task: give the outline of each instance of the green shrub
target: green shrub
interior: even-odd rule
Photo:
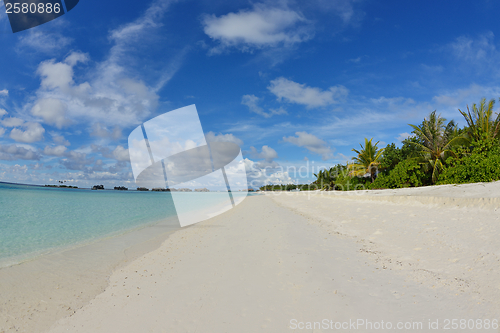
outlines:
[[[371,182],[371,178],[359,177],[350,177],[347,172],[341,174],[336,178],[335,185],[335,190],[344,191],[358,190],[362,190],[367,189]]]
[[[368,186],[373,189],[388,188],[398,188],[422,186],[429,182],[429,176],[424,171],[422,166],[418,162],[413,159],[409,159],[399,162],[389,174],[380,174],[373,183]]]
[[[451,157],[446,160],[446,164],[444,170],[439,176],[437,184],[454,184],[495,181],[500,179],[500,149],[497,143],[486,140],[479,142],[474,142],[472,152],[468,153],[467,149],[460,149],[457,153],[457,157]]]

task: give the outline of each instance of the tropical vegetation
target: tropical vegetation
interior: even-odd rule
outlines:
[[[369,174],[371,178],[371,182],[373,183],[375,179],[378,168],[384,149],[378,149],[377,145],[379,142],[372,144],[373,137],[369,141],[366,137],[364,146],[360,144],[361,150],[351,149],[359,155],[353,158],[354,163],[349,164],[347,167],[351,169],[350,174],[352,176],[364,176],[365,174]]]
[[[361,149],[352,149],[357,155],[352,158],[352,162],[345,165],[338,165],[328,170],[323,170],[315,175],[317,179],[313,184],[321,184],[321,188],[327,190],[347,190],[413,187],[438,184],[454,184],[500,180],[500,115],[493,112],[495,100],[491,100],[487,103],[484,97],[479,104],[473,104],[466,112],[458,110],[467,123],[463,128],[459,128],[454,120],[448,121],[435,111],[431,112],[419,125],[408,124],[412,128],[411,136],[404,140],[400,149],[393,143],[388,144],[385,148],[378,149],[379,142],[373,144],[371,139],[365,138],[364,145],[360,144]]]
[[[351,190],[414,187],[432,185],[486,182],[500,180],[500,114],[494,113],[495,99],[488,102],[483,98],[479,104],[472,104],[471,109],[467,104],[466,111],[458,110],[460,115],[464,117],[466,124],[463,128],[459,128],[454,120],[448,121],[435,111],[424,118],[421,124],[415,125],[409,124],[412,130],[410,136],[402,142],[401,148],[390,142],[385,148],[378,148],[379,142],[372,143],[373,138],[365,138],[359,149],[352,149],[356,154],[350,163],[337,165],[323,169],[314,175],[317,179],[310,184],[298,185],[268,185],[261,187],[261,190],[334,190],[347,191]]]

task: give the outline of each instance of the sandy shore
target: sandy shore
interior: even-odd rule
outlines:
[[[117,268],[122,267],[141,256],[158,248],[168,237],[174,231],[180,229],[177,219],[167,219],[157,223],[120,235],[104,239],[84,245],[79,245],[69,249],[60,249],[20,264],[0,269],[0,333],[7,332],[24,332],[31,333],[44,332],[58,320],[72,314],[105,290],[109,283],[109,277]]]
[[[394,328],[398,325],[423,325],[417,331],[431,331],[428,325],[439,325],[437,330],[444,330],[447,320],[474,319],[477,323],[500,318],[500,266],[499,219],[494,202],[500,195],[500,183],[394,191],[374,191],[360,195],[329,193],[296,193],[248,197],[239,207],[222,215],[174,233],[158,249],[113,272],[105,291],[68,317],[62,319],[53,325],[49,332],[282,332],[294,331],[323,332],[334,330],[336,325],[344,325],[344,331],[371,331],[369,325],[380,331],[387,331],[388,323]],[[475,207],[470,200],[486,203]],[[421,197],[421,201],[407,196]]]

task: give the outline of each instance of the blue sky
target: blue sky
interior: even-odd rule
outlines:
[[[500,54],[498,46],[500,3],[493,1],[370,1],[366,0],[256,1],[98,1],[81,0],[77,7],[60,18],[30,30],[12,34],[4,8],[0,15],[0,181],[54,185],[59,179],[84,188],[97,184],[134,186],[127,150],[127,136],[137,125],[162,113],[195,103],[205,132],[210,140],[234,141],[241,146],[253,185],[272,182],[309,181],[318,167],[344,163],[367,137],[379,142],[381,147],[392,142],[399,144],[410,132],[409,123],[417,124],[433,110],[464,125],[458,110],[481,100],[500,97]],[[293,173],[294,168],[310,168],[301,176]]]

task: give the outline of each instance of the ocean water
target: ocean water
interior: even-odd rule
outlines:
[[[154,224],[161,220],[171,220],[170,224],[178,226],[175,209],[170,194],[165,192],[109,191],[95,191],[79,189],[65,189],[15,185],[0,183],[0,267],[4,267],[51,252],[92,242],[104,238],[118,235]]]

